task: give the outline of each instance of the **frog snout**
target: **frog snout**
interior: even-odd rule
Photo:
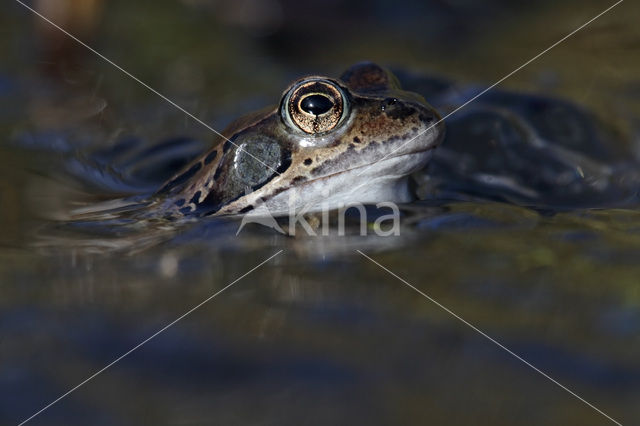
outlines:
[[[393,97],[389,97],[381,101],[381,110],[388,116],[393,119],[404,119],[414,114],[418,111],[414,106],[410,104]]]

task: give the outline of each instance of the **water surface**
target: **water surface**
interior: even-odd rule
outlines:
[[[110,152],[122,140],[136,141],[144,151],[174,138],[184,138],[182,156],[197,152],[213,140],[210,132],[90,53],[71,48],[63,66],[51,58],[28,10],[9,3],[3,5],[0,84],[0,424],[17,424],[275,253],[282,253],[37,417],[32,424],[259,424],[607,424],[607,419],[357,253],[359,249],[623,424],[634,424],[640,417],[640,265],[640,213],[632,207],[539,209],[497,201],[422,201],[409,206],[400,237],[290,238],[253,225],[236,236],[237,220],[204,219],[175,228],[160,222],[59,227],[64,209],[106,199],[108,190],[123,184],[107,161],[97,161],[96,151]],[[478,6],[470,2],[330,2],[322,7],[301,6],[291,1],[238,2],[266,12],[252,15],[219,2],[112,2],[106,3],[94,33],[85,36],[100,51],[219,130],[237,115],[276,101],[289,80],[309,72],[335,75],[352,62],[367,59],[467,84],[489,85],[608,6],[602,2],[540,2],[535,6],[516,6],[497,0]],[[596,114],[627,152],[638,152],[638,60],[631,53],[639,41],[635,20],[639,7],[628,1],[506,82],[505,89],[561,97]]]

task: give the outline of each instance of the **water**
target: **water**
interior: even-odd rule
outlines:
[[[118,219],[70,227],[56,222],[66,209],[90,206],[117,190],[126,193],[132,179],[117,172],[132,157],[147,159],[147,165],[131,172],[139,189],[163,178],[141,172],[171,168],[166,156],[148,154],[163,141],[180,140],[171,158],[188,158],[212,140],[209,132],[92,55],[69,49],[67,67],[53,67],[26,9],[6,3],[0,19],[8,33],[0,46],[6,59],[0,70],[0,176],[0,424],[17,424],[276,253],[281,253],[31,421],[36,424],[581,424],[613,423],[358,253],[358,249],[623,424],[635,424],[640,417],[640,265],[640,215],[634,205],[530,207],[526,200],[428,200],[405,206],[400,237],[286,237],[254,224],[236,236],[237,220],[203,219],[174,226],[158,220],[126,222]],[[370,59],[472,85],[492,83],[609,5],[598,1],[514,6],[498,1],[479,7],[469,2],[331,3],[315,10],[289,2],[248,2],[269,12],[245,15],[221,3],[154,3],[114,1],[105,6],[91,45],[219,130],[237,115],[277,100],[289,80],[307,72],[336,74],[353,61]],[[507,82],[507,89],[562,97],[596,115],[625,161],[632,162],[638,135],[637,60],[629,53],[639,40],[633,18],[638,6],[626,3]],[[114,145],[128,138],[139,142],[131,157],[115,156]]]

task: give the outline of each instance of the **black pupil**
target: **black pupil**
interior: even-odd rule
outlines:
[[[325,113],[333,107],[333,103],[328,97],[318,94],[308,96],[302,100],[300,106],[302,110],[308,113],[316,116]]]

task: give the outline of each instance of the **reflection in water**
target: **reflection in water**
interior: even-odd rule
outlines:
[[[373,423],[391,422],[399,416],[407,421],[445,420],[462,401],[515,422],[532,424],[566,415],[569,423],[597,423],[592,414],[509,357],[419,299],[398,282],[380,275],[378,270],[353,255],[319,261],[299,253],[285,241],[286,255],[242,282],[99,379],[61,409],[63,415],[100,421],[100,410],[82,413],[82,406],[94,406],[132,418],[147,412],[179,422],[190,406],[194,416],[204,422],[240,418],[247,422],[262,423],[241,407],[256,403],[263,417],[274,403],[299,407],[285,413],[290,421],[303,421],[310,413],[328,422],[370,416]],[[616,256],[620,238],[629,238],[624,230],[609,232],[598,229],[598,219],[587,219],[581,239],[565,238],[568,226],[534,218],[521,227],[479,229],[470,237],[469,228],[451,223],[451,228],[425,232],[417,243],[405,245],[404,250],[375,257],[466,318],[473,321],[535,364],[612,411],[625,409],[640,384],[635,352],[629,350],[639,329],[637,302],[627,291],[635,285],[638,271]],[[3,314],[3,335],[10,337],[17,358],[6,353],[11,379],[23,389],[16,395],[29,407],[51,398],[131,347],[253,266],[252,260],[269,255],[270,248],[236,251],[203,243],[155,248],[127,257],[107,257],[60,250],[57,255],[36,258],[27,287],[2,289],[11,306]],[[599,252],[577,257],[572,255],[587,239],[604,240]],[[621,271],[609,286],[603,286],[598,270],[605,267]],[[528,420],[521,416],[525,406],[534,407],[539,416]],[[458,413],[455,422],[472,423],[475,413]],[[499,217],[502,206],[487,209]],[[48,275],[45,286],[34,277]],[[61,368],[48,370],[52,362]],[[414,259],[423,259],[418,269]],[[167,403],[153,409],[159,400]],[[326,410],[327,403],[338,410]]]
[[[154,185],[208,146],[212,137],[91,58],[82,58],[55,83],[35,77],[27,15],[6,5],[0,18],[10,35],[0,45],[7,58],[0,76],[0,129],[3,135],[0,152],[0,424],[18,423],[277,251],[282,254],[34,420],[47,424],[581,424],[603,424],[603,418],[361,258],[355,248],[368,254],[626,425],[640,417],[640,286],[640,217],[634,206],[634,141],[637,134],[637,68],[627,51],[637,40],[633,4],[628,7],[523,73],[511,86],[541,96],[517,95],[507,89],[451,120],[449,146],[428,173],[415,176],[424,200],[404,206],[400,237],[354,236],[292,239],[255,225],[235,236],[239,222],[234,218],[171,222],[156,216],[137,217]],[[492,81],[566,33],[568,22],[592,15],[590,2],[512,7],[504,2],[409,2],[405,5],[382,2],[328,2],[325,12],[288,1],[278,2],[281,12],[257,24],[221,2],[155,2],[152,9],[143,3],[105,2],[95,45],[219,129],[233,117],[277,99],[286,82],[305,70],[327,73],[363,58],[436,72],[447,79],[402,76],[418,93],[442,93],[440,108],[458,104],[474,92],[466,82],[452,87],[450,81]],[[560,176],[577,195],[571,200],[548,184]],[[481,141],[473,155],[464,156],[469,140]],[[74,222],[61,213],[74,210],[85,215]],[[113,198],[127,198],[127,207],[108,204]],[[588,145],[570,145],[573,136]],[[547,141],[565,142],[561,150]]]

